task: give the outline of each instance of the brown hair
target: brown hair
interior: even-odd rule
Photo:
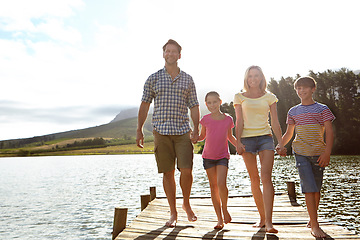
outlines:
[[[309,76],[305,76],[307,77],[299,77],[294,83],[294,89],[295,89],[300,86],[308,87],[312,88],[316,88],[317,83],[316,83],[315,79]]]
[[[182,48],[175,40],[171,39],[169,39],[165,45],[163,47],[163,51],[165,52],[166,47],[168,44],[172,44],[176,46],[177,46],[177,47],[179,51],[179,53],[181,53]]]
[[[251,66],[246,70],[244,80],[244,87],[245,91],[248,91],[249,89],[248,81],[248,76],[251,69],[255,69],[259,71],[262,78],[262,79],[259,86],[261,90],[265,92],[267,84],[266,81],[265,77],[261,68],[258,66],[252,65],[254,66]]]
[[[220,97],[219,93],[218,93],[215,91],[211,91],[207,93],[205,97],[205,103],[207,100],[208,96],[214,96],[218,98],[220,100],[221,100]]]

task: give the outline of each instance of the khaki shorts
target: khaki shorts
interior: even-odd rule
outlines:
[[[183,135],[162,135],[155,131],[153,131],[154,139],[154,150],[158,168],[158,173],[165,173],[171,171],[175,169],[175,160],[178,169],[184,168],[188,168],[192,169],[193,165],[193,146],[190,139],[190,132]]]

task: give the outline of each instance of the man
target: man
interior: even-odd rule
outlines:
[[[137,136],[136,140],[138,147],[142,148],[144,140],[143,126],[148,114],[150,104],[154,99],[154,110],[152,120],[155,150],[154,149],[159,173],[163,173],[163,186],[170,208],[170,218],[165,225],[169,227],[175,227],[177,220],[176,197],[175,167],[176,163],[180,173],[180,186],[182,190],[183,198],[183,203],[182,208],[186,211],[189,222],[198,220],[191,208],[189,200],[193,179],[192,175],[193,157],[193,143],[197,142],[199,134],[198,128],[199,124],[199,104],[197,98],[195,86],[192,77],[181,70],[178,66],[177,62],[181,57],[181,46],[175,41],[171,39],[163,46],[163,56],[165,60],[165,67],[149,77],[145,83],[142,99],[138,115],[138,119]],[[188,113],[189,108],[194,127],[193,131],[191,131]]]

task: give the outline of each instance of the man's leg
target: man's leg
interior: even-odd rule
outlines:
[[[188,218],[189,221],[196,221],[197,219],[196,215],[194,213],[191,208],[189,198],[190,200],[190,196],[193,179],[192,173],[192,169],[185,168],[181,168],[180,171],[180,186],[182,190],[183,198],[183,209],[186,211]]]
[[[176,224],[177,219],[176,200],[176,185],[175,178],[174,173],[175,175],[175,170],[171,170],[173,171],[163,173],[163,186],[170,208],[170,217],[169,221],[167,221],[165,225],[170,227],[174,227]]]

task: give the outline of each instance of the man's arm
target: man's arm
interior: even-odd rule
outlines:
[[[138,114],[138,123],[136,135],[136,142],[138,147],[143,148],[144,141],[143,126],[146,120],[150,106],[150,103],[146,102],[141,102],[141,103]]]
[[[199,105],[196,105],[190,109],[190,114],[194,127],[194,128],[191,134],[191,140],[194,144],[195,143],[198,141],[199,135],[199,122],[200,116]]]

